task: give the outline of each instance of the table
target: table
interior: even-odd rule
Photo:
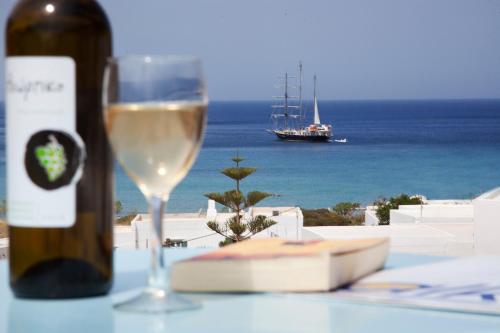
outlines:
[[[8,286],[6,260],[0,261],[0,332],[63,333],[135,332],[139,333],[158,332],[194,332],[199,333],[220,332],[284,332],[288,333],[301,332],[345,332],[422,333],[500,332],[500,317],[473,315],[387,307],[378,305],[361,305],[339,301],[312,299],[299,294],[188,295],[201,301],[204,307],[200,310],[157,315],[145,315],[114,311],[112,307],[112,303],[132,290],[145,284],[149,253],[142,251],[117,250],[115,254],[115,284],[110,295],[106,297],[74,300],[52,301],[35,301],[14,299]],[[432,257],[402,254],[390,254],[387,267],[402,267],[445,259]],[[206,250],[186,249],[168,249],[165,256],[169,262],[197,254]]]

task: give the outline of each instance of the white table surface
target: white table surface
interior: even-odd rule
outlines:
[[[299,294],[278,295],[274,294],[208,295],[189,296],[202,301],[203,307],[199,310],[157,315],[132,314],[113,310],[112,303],[145,284],[148,257],[148,252],[118,250],[115,254],[115,283],[111,294],[106,297],[58,301],[41,301],[14,299],[8,285],[7,261],[0,261],[0,332],[61,333],[135,332],[139,333],[156,332],[195,332],[200,333],[221,332],[319,332],[372,332],[425,333],[500,332],[500,317],[406,309],[373,305],[362,305],[322,299],[312,299]],[[396,254],[391,254],[387,267],[400,267],[430,262],[444,259],[423,256]],[[169,262],[197,254],[201,250],[181,249],[167,250],[166,258]]]

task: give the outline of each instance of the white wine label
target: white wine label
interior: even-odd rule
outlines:
[[[7,220],[10,225],[19,227],[52,228],[72,227],[76,219],[76,183],[81,176],[85,153],[83,142],[76,132],[76,70],[74,60],[69,57],[22,56],[24,57],[7,57],[6,62],[6,120],[7,124],[6,135],[7,157]]]

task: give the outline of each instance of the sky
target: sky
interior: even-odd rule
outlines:
[[[304,68],[304,93],[307,98],[312,96],[312,75],[318,74],[318,98],[326,100],[500,98],[500,0],[203,0],[100,0],[112,24],[115,54],[189,54],[201,57],[204,65],[211,100],[266,100],[277,93],[275,86],[277,77],[285,72],[296,73],[298,61],[302,60]],[[7,15],[16,0],[0,0],[0,23],[4,28]],[[0,65],[0,101],[4,96],[3,76],[5,70]],[[4,32],[0,37],[0,44],[4,45]],[[0,55],[4,56],[2,47]]]

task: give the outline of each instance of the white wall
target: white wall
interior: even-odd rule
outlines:
[[[365,226],[340,226],[304,227],[304,240],[327,239],[352,239],[378,237],[389,237],[391,242],[390,249],[393,252],[398,252],[431,255],[462,255],[471,253],[470,246],[457,243],[457,237],[450,233],[427,225],[416,224],[412,225]]]
[[[379,224],[379,221],[376,215],[375,207],[373,206],[368,206],[365,211],[365,225],[368,226],[374,226]]]
[[[412,215],[408,212],[396,210],[390,210],[390,223],[393,224],[410,224],[418,222],[420,219]]]
[[[217,248],[224,237],[214,232],[206,226],[208,218],[202,217],[186,216],[187,214],[179,214],[179,216],[173,216],[165,215],[163,222],[163,242],[166,238],[175,239],[182,239],[188,241],[188,247],[198,248],[201,247]],[[130,226],[116,226],[114,232],[114,246],[122,248],[135,249],[133,248],[144,249],[150,246],[153,238],[151,232],[150,218],[148,214],[140,214],[135,217]],[[256,238],[278,237],[294,240],[302,240],[303,216],[300,208],[289,207],[283,215],[273,216],[268,217],[277,222],[277,224],[255,235]],[[220,224],[224,224],[227,218],[233,214],[219,213],[216,219]],[[266,209],[272,213],[273,209]],[[267,210],[262,209],[263,213]]]
[[[474,245],[476,253],[481,254],[487,254],[500,255],[500,187],[484,194],[473,200],[474,212]]]
[[[164,218],[163,225],[163,241],[167,238],[188,240],[188,247],[218,247],[219,242],[223,240],[223,237],[215,233],[206,226],[207,219],[202,217],[198,218],[190,218],[176,217],[174,218]],[[135,247],[135,240],[137,236],[138,249],[144,249],[150,246],[153,237],[151,231],[151,223],[148,215],[139,215],[132,221],[129,233],[129,239],[128,244]],[[115,239],[119,240],[119,233],[115,232]]]
[[[254,238],[259,238],[278,237],[293,240],[302,240],[303,224],[303,218],[301,210],[297,207],[296,215],[292,215],[270,216],[269,218],[278,223],[269,228],[255,235]]]
[[[391,224],[408,223],[472,223],[474,215],[474,206],[470,203],[438,204],[431,203],[423,205],[401,205],[398,210],[390,210],[390,218]]]

